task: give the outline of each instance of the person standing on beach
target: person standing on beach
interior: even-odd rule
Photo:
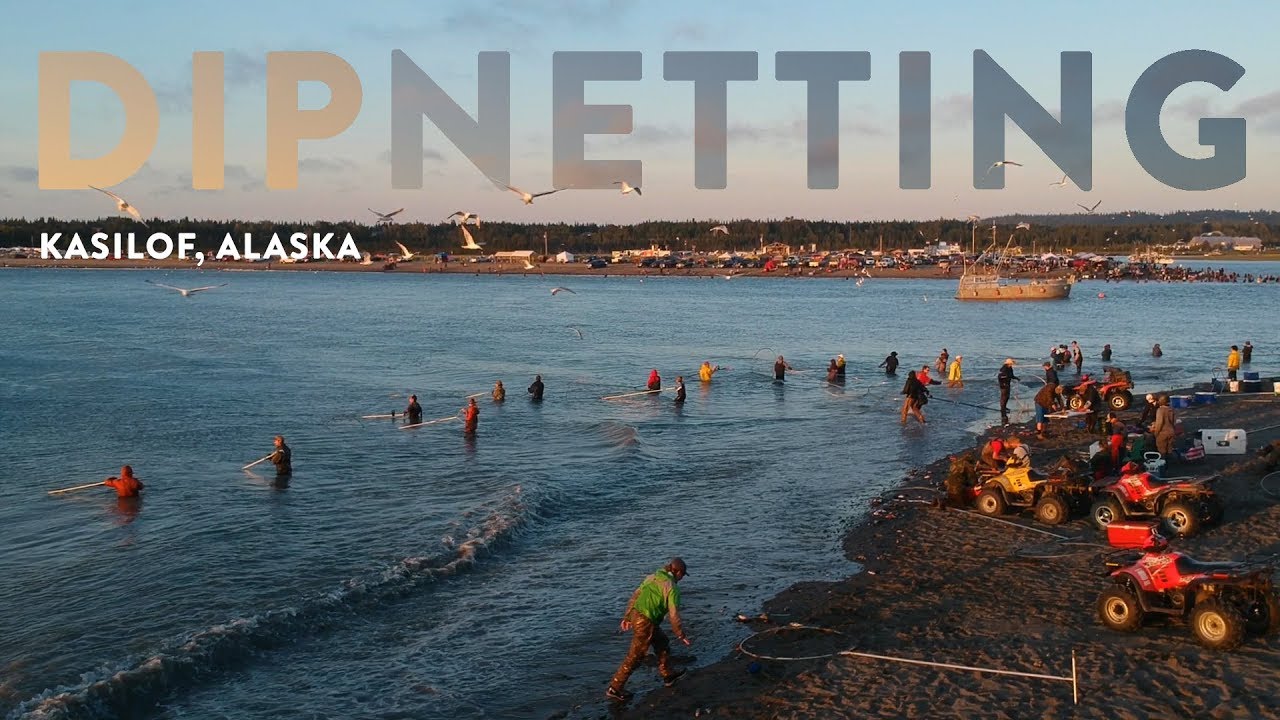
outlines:
[[[963,356],[958,354],[951,362],[948,371],[948,388],[963,388],[963,380],[961,363]]]
[[[536,375],[534,381],[529,387],[527,391],[532,397],[531,399],[536,402],[541,402],[543,398],[544,386],[542,379],[540,375]]]
[[[713,375],[721,369],[718,365],[713,367],[708,361],[704,361],[699,370],[699,378],[702,383],[707,383],[711,382]]]
[[[404,412],[406,419],[409,424],[416,424],[421,423],[423,413],[422,408],[417,399],[416,395],[410,395],[408,405]]]
[[[676,394],[674,402],[678,404],[683,404],[686,399],[686,390],[683,379],[683,376],[677,376],[675,388]]]
[[[477,432],[479,409],[475,398],[470,398],[467,406],[464,410],[464,435],[469,436],[474,436]]]
[[[998,373],[997,379],[1000,391],[1000,402],[999,406],[1001,415],[1002,424],[1009,425],[1009,419],[1007,406],[1013,382],[1019,379],[1014,374],[1014,369],[1015,361],[1011,358],[1007,358]]]
[[[1151,434],[1155,436],[1156,448],[1162,457],[1170,458],[1172,451],[1172,445],[1175,434],[1176,419],[1167,395],[1161,395],[1158,400],[1158,405],[1155,415],[1155,419],[1150,429]]]
[[[646,578],[631,596],[619,627],[624,632],[633,632],[629,651],[611,680],[605,694],[608,698],[622,702],[628,701],[633,695],[624,688],[630,676],[643,660],[651,647],[657,657],[659,672],[666,686],[672,686],[685,672],[670,667],[670,642],[659,626],[664,616],[669,619],[672,631],[685,646],[691,643],[683,629],[679,613],[680,594],[677,583],[687,575],[687,566],[681,558],[675,557],[660,569]]]
[[[1047,384],[1036,393],[1034,400],[1037,437],[1041,439],[1047,439],[1047,415],[1057,409],[1059,386]]]
[[[495,386],[492,392],[492,400],[496,403],[502,403],[505,399],[505,389],[501,380],[495,382]]]
[[[1241,364],[1241,355],[1238,346],[1232,345],[1226,362],[1227,378],[1230,382],[1237,380],[1237,374]]]
[[[120,476],[109,478],[102,484],[115,490],[118,498],[137,498],[144,485],[135,477],[131,466],[126,465],[121,468]]]
[[[1103,362],[1111,362],[1112,353],[1111,344],[1105,344],[1103,349],[1101,353],[1101,358]]]
[[[278,478],[290,476],[292,472],[291,459],[291,449],[285,444],[285,440],[282,435],[277,435],[273,439],[275,450],[268,458],[276,468],[276,473]]]
[[[793,370],[795,369],[786,362],[783,356],[779,355],[774,365],[774,379],[780,381],[785,380],[785,374],[787,370]]]
[[[1243,364],[1250,364],[1253,350],[1253,347],[1250,341],[1246,340],[1242,349],[1242,360]]]
[[[647,390],[652,391],[656,391],[661,389],[661,379],[657,369],[652,369],[646,384]]]
[[[887,375],[895,375],[899,362],[896,351],[892,351],[878,367],[884,368]]]

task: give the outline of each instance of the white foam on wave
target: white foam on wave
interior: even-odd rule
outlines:
[[[413,591],[416,587],[459,573],[509,539],[537,516],[518,485],[509,496],[484,509],[467,514],[483,514],[483,520],[467,530],[465,540],[445,542],[442,551],[433,555],[407,557],[368,576],[348,579],[340,586],[292,607],[276,609],[245,618],[237,618],[182,637],[147,657],[83,675],[80,685],[50,689],[18,705],[8,717],[12,720],[127,717],[151,707],[171,693],[208,680],[230,664],[242,662],[257,651],[272,649],[325,628],[342,614],[375,606]]]

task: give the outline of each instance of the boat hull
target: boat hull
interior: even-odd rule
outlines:
[[[1056,279],[1021,282],[999,279],[984,279],[976,281],[967,281],[962,277],[955,297],[957,300],[974,301],[1029,301],[1068,300],[1074,279]]]

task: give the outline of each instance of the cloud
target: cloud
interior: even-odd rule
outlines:
[[[22,166],[6,166],[0,168],[0,177],[10,180],[17,183],[28,184],[33,184],[38,183],[39,175],[38,168]]]
[[[676,25],[670,30],[669,34],[671,41],[698,43],[704,43],[711,34],[708,26],[699,22],[683,22]]]
[[[256,178],[245,166],[233,164],[224,167],[224,190],[234,186],[245,192],[255,191],[264,188],[263,180]],[[157,195],[165,195],[184,192],[205,192],[192,189],[192,175],[188,173],[179,173],[171,185],[161,186],[151,192]]]
[[[1093,115],[1095,124],[1110,124],[1123,123],[1125,115],[1126,106],[1122,101],[1116,100],[1111,100],[1103,102],[1095,107]]]
[[[444,164],[447,162],[442,153],[431,148],[425,148],[422,154],[423,160],[433,163]],[[392,153],[389,149],[378,154],[377,161],[382,164],[387,165],[391,164],[392,158]]]
[[[240,89],[265,85],[266,71],[266,53],[251,53],[239,50],[229,50],[223,52],[223,86],[224,96],[229,96],[235,91]],[[192,61],[188,59],[185,65],[184,75],[182,80],[158,84],[154,89],[158,105],[162,112],[182,112],[189,111],[191,107],[192,84],[191,79],[193,67]]]
[[[340,173],[355,170],[358,166],[352,161],[341,158],[307,158],[299,161],[299,171],[315,173]]]
[[[973,98],[971,94],[953,94],[943,98],[933,105],[933,113],[935,122],[940,122],[943,127],[950,126],[968,127],[972,124],[973,104]]]

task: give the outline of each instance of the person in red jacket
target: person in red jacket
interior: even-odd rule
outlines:
[[[651,391],[656,391],[661,389],[661,379],[656,369],[652,369],[648,379],[646,387]]]
[[[477,430],[479,410],[475,398],[470,398],[467,406],[464,411],[464,435],[471,436],[475,435]]]
[[[119,477],[112,477],[104,481],[104,485],[115,490],[118,498],[137,498],[144,486],[133,474],[132,466],[126,465],[121,468],[121,473]]]

